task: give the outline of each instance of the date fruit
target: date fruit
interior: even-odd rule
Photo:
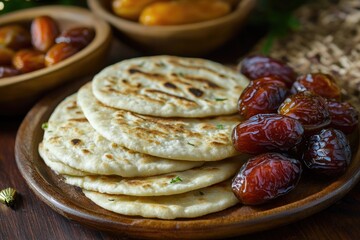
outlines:
[[[84,27],[79,27],[75,28],[69,29],[63,32],[60,36],[55,39],[56,43],[64,42],[67,43],[71,43],[77,45],[81,49],[85,47],[93,40],[95,36],[95,32],[92,28]]]
[[[285,83],[288,88],[292,88],[291,87],[296,78],[296,74],[291,67],[288,66],[284,63],[278,60],[269,57],[258,55],[254,55],[245,58],[241,63],[241,70],[240,68],[241,73],[248,77],[249,79],[253,80],[264,77],[271,76],[275,76],[280,79]]]
[[[312,132],[318,130],[327,126],[330,124],[330,115],[325,99],[320,96],[307,91],[292,95],[286,99],[280,106],[278,110],[279,114],[293,118],[299,120],[303,126],[306,132]]]
[[[55,40],[56,38],[59,34],[59,29],[57,24],[54,19],[48,16],[41,16],[37,17],[32,21],[31,28],[32,43],[35,49],[39,50],[40,51],[45,52],[49,49],[55,44]]]
[[[337,176],[343,173],[347,168],[350,163],[351,159],[351,149],[345,135],[340,130],[332,129],[324,129],[318,134],[314,135],[309,138],[308,144],[303,156],[303,161],[307,168],[316,173],[320,175],[328,176],[332,177]]]
[[[4,47],[0,47],[0,65],[4,66],[5,65],[11,65],[12,61],[12,59],[15,53],[14,52],[14,51],[9,48]]]
[[[286,194],[295,188],[300,179],[302,171],[301,162],[295,159],[289,158],[277,153],[266,153],[247,160],[249,161],[243,165],[238,173],[234,178],[232,182],[232,188],[233,192],[240,202],[247,205],[258,205]]]
[[[35,50],[26,49],[16,52],[13,58],[13,66],[17,69],[23,73],[31,72],[45,67],[44,60],[44,55],[42,52]]]
[[[335,79],[331,75],[322,73],[310,73],[312,74],[308,74],[300,76],[297,79],[294,83],[292,87],[291,92],[294,94],[300,92],[306,91],[310,91],[325,98],[332,99],[337,99],[339,100],[341,96],[341,90],[339,86],[337,84]]]
[[[245,119],[247,119],[257,114],[264,113],[276,113],[279,106],[284,100],[288,94],[288,90],[283,82],[275,77],[265,77],[250,82],[248,86],[242,93],[239,99],[238,104],[238,110],[241,116]]]
[[[302,141],[304,130],[300,122],[292,118],[276,114],[258,114],[239,124],[233,129],[232,136],[233,145],[237,151],[250,154],[257,154],[272,151],[288,151],[294,147]]]
[[[0,78],[11,77],[11,76],[15,76],[20,74],[20,71],[12,67],[2,66],[0,66]]]
[[[46,53],[45,58],[45,65],[47,66],[51,66],[73,55],[79,51],[80,50],[79,47],[73,44],[69,43],[68,43],[63,42],[55,44],[52,48],[48,49],[50,50]]]
[[[9,48],[14,50],[18,50],[24,48],[30,47],[31,45],[31,38],[30,34],[26,29],[19,25],[13,24],[15,25],[11,25],[5,26],[0,28],[0,46]]]
[[[341,102],[334,100],[327,99],[327,103],[331,119],[330,127],[340,130],[346,134],[350,134],[350,133],[354,132],[358,125],[359,121],[359,114],[355,107],[353,107],[350,103],[346,102]]]

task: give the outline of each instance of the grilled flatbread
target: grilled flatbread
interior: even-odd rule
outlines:
[[[88,176],[93,174],[91,173],[85,172],[71,167],[59,161],[52,155],[51,154],[48,149],[47,150],[41,142],[38,149],[41,157],[44,161],[46,165],[50,168],[57,174],[65,174],[71,176]]]
[[[248,84],[248,80],[243,76],[229,68],[217,63],[208,60],[192,58],[184,58],[169,56],[154,56],[150,57],[143,57],[126,60],[108,67],[95,76],[93,80],[93,92],[96,98],[105,105],[134,112],[141,114],[162,117],[187,117],[191,118],[198,117],[215,116],[227,114],[232,114],[237,112],[237,101],[242,91]]]
[[[106,106],[97,100],[93,94],[91,83],[88,83],[81,88],[78,93],[78,103],[91,125],[96,131],[109,140],[132,150],[155,156],[172,159],[196,161],[212,161],[224,159],[238,154],[235,150],[232,144],[231,137],[232,130],[240,121],[238,115],[201,119],[177,118],[162,118],[140,115],[135,113]]]
[[[144,197],[120,195],[110,195],[84,190],[83,191],[86,197],[87,197],[95,203],[103,208],[119,214],[140,216],[148,218],[173,219],[178,218],[193,218],[220,211],[235,205],[239,202],[231,190],[231,181],[227,181],[213,186],[204,188],[181,194],[166,196]]]
[[[110,194],[120,195],[118,194],[137,196],[157,196],[178,194],[210,186],[230,178],[236,173],[244,161],[240,159],[229,159],[227,160],[207,163],[200,167],[184,171],[149,177],[139,178],[125,178],[114,176],[87,176],[83,177],[69,176],[64,176],[66,183],[80,187],[87,190]]]
[[[43,144],[56,159],[68,166],[82,171],[95,174],[112,175],[119,175],[125,177],[148,176],[157,175],[177,171],[181,171],[202,165],[202,162],[192,162],[178,161],[150,156],[130,150],[108,140],[103,137],[94,130],[86,119],[76,102],[76,95],[72,95],[59,104],[51,116],[47,124],[44,135]]]

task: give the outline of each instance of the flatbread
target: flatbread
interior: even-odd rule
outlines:
[[[65,174],[69,176],[88,176],[93,174],[87,172],[81,171],[64,164],[64,163],[57,161],[55,157],[50,153],[48,149],[47,150],[41,142],[39,145],[39,153],[41,157],[44,161],[46,165],[50,168],[57,174]]]
[[[145,155],[125,148],[119,145],[109,141],[97,133],[91,126],[76,103],[77,95],[72,95],[59,104],[51,116],[47,124],[44,135],[43,144],[58,161],[75,169],[95,174],[110,175],[119,175],[125,177],[148,176],[157,175],[177,171],[181,171],[202,165],[202,162],[191,162],[177,161]]]
[[[140,115],[135,113],[106,106],[98,101],[93,94],[91,83],[88,83],[81,88],[78,93],[78,103],[90,123],[95,130],[103,136],[111,141],[136,151],[160,157],[172,159],[196,161],[212,161],[224,159],[238,154],[235,150],[232,143],[231,137],[232,129],[241,121],[237,115],[212,118],[193,119],[185,118],[162,118]]]
[[[152,196],[171,195],[183,193],[213,185],[223,181],[231,177],[239,170],[245,159],[229,159],[227,160],[207,163],[200,167],[184,171],[149,177],[141,178],[125,178],[113,176],[87,176],[83,177],[69,176],[64,176],[66,183],[80,187],[87,190],[110,194],[119,194],[137,196]]]
[[[148,218],[173,219],[178,218],[193,218],[198,217],[215,212],[218,212],[235,205],[239,202],[231,190],[231,181],[227,181],[210,187],[181,194],[167,196],[145,197],[118,195],[110,195],[84,190],[83,193],[93,202],[103,208],[116,213],[134,216],[140,216]]]
[[[198,117],[215,116],[229,114],[233,114],[237,112],[237,101],[243,89],[248,85],[249,81],[242,75],[229,68],[217,63],[204,59],[173,57],[175,56],[152,56],[126,60],[108,67],[95,76],[93,80],[93,92],[97,99],[108,106],[146,115],[166,117],[187,117],[191,118]]]

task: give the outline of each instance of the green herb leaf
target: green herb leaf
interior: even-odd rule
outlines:
[[[218,124],[217,123],[216,128],[222,130],[224,129],[224,125],[220,124]]]
[[[182,72],[178,72],[177,75],[179,75],[181,77],[185,77],[185,74]]]
[[[178,176],[174,177],[176,178],[171,179],[170,184],[177,183],[178,182],[182,182],[183,180]]]
[[[193,144],[189,142],[187,142],[187,144],[195,147],[196,145]]]
[[[41,126],[42,129],[44,130],[48,128],[48,122],[44,122]]]
[[[227,98],[215,98],[215,101],[223,101],[227,100]]]

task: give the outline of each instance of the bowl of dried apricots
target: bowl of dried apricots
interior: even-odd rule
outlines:
[[[224,44],[228,40],[237,32],[255,5],[256,1],[250,0],[175,0],[171,1],[167,0],[106,0],[102,1],[94,0],[87,0],[88,4],[92,11],[107,21],[135,44],[150,53],[163,54],[171,54],[191,56],[196,56],[205,54]]]
[[[0,115],[11,115],[24,113],[41,94],[69,81],[94,72],[102,67],[103,61],[111,40],[111,30],[109,25],[104,21],[98,18],[88,10],[76,7],[56,6],[47,6],[22,10],[0,16]]]

